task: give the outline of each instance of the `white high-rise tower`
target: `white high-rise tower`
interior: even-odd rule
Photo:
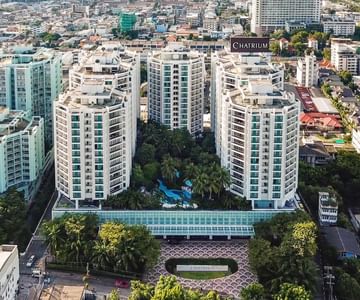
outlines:
[[[179,44],[172,44],[161,51],[150,53],[148,59],[148,104],[149,118],[165,125],[171,129],[182,128],[186,128],[193,136],[203,131],[204,82],[205,76],[205,72],[204,55],[198,52],[192,51]]]
[[[270,209],[276,209],[284,207],[287,200],[293,199],[297,186],[298,164],[299,104],[293,94],[283,91],[283,68],[270,64],[266,58],[258,54],[250,54],[234,55],[224,51],[213,55],[212,68],[212,106],[214,110],[212,121],[212,127],[215,133],[216,149],[222,165],[230,171],[231,181],[230,191],[251,201],[253,208]]]

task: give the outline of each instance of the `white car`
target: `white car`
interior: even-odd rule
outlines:
[[[29,259],[26,264],[26,267],[32,267],[33,264],[35,260],[35,255],[32,255]]]

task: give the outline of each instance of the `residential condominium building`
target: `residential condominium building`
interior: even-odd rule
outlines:
[[[19,278],[20,274],[19,269],[19,256],[18,249],[16,245],[0,245],[0,300],[12,300],[17,298],[17,294],[19,287]]]
[[[103,45],[93,52],[89,52],[80,59],[79,63],[73,66],[69,73],[69,89],[72,90],[77,88],[90,79],[96,79],[102,81],[105,85],[126,93],[130,95],[128,100],[131,117],[129,119],[131,128],[129,129],[132,133],[131,140],[127,140],[132,146],[132,152],[135,153],[136,139],[136,131],[137,120],[140,116],[140,58],[138,54],[134,52],[126,50],[118,43],[109,43]]]
[[[351,18],[341,18],[337,16],[331,15],[330,16],[324,17],[322,21],[323,27],[324,32],[327,33],[337,36],[350,36],[354,35],[356,26],[356,22]]]
[[[201,133],[203,129],[204,82],[205,78],[205,71],[204,54],[190,50],[179,44],[171,44],[163,50],[151,53],[148,57],[148,107],[149,119],[156,121],[165,125],[171,129],[186,128],[193,135]]]
[[[337,221],[338,209],[338,205],[336,199],[334,195],[329,193],[330,192],[319,192],[319,200],[318,213],[320,225],[336,225]]]
[[[304,58],[300,58],[297,63],[297,76],[296,76],[298,84],[302,86],[307,87],[317,86],[318,84],[319,74],[318,72],[319,66],[317,62],[316,56],[312,53],[306,53]]]
[[[57,54],[54,50],[45,49],[23,48],[15,48],[12,53],[4,54],[0,55],[0,104],[14,110],[28,111],[31,116],[39,116],[44,118],[45,130],[45,137],[47,144],[52,144],[52,117],[53,103],[57,98],[62,88],[61,56]]]
[[[212,105],[215,111],[212,117],[212,127],[215,133],[216,150],[222,165],[230,171],[231,180],[230,191],[235,194],[250,200],[254,209],[276,209],[283,208],[287,205],[287,201],[293,199],[297,186],[298,165],[299,103],[295,98],[294,94],[283,91],[283,72],[282,68],[269,64],[260,54],[244,55],[239,55],[236,61],[236,55],[223,53],[222,57],[213,60],[212,73],[212,82],[214,86],[211,91]],[[214,57],[219,56],[219,52]]]
[[[236,87],[239,81],[242,84],[247,84],[252,79],[271,80],[274,86],[282,90],[284,87],[284,69],[282,65],[274,64],[270,63],[270,57],[268,56],[256,53],[252,54],[245,54],[238,55],[225,50],[212,53],[211,62],[211,110],[211,126],[216,135],[221,133],[217,130],[221,130],[221,123],[217,123],[215,118],[217,113],[221,113],[221,107],[222,101],[215,101],[222,97],[223,89],[232,89]]]
[[[117,194],[125,190],[129,186],[132,160],[132,147],[131,142],[133,133],[131,107],[131,95],[104,83],[102,79],[88,79],[78,87],[60,95],[59,100],[55,104],[55,163],[56,187],[60,195],[73,202],[76,209],[80,208],[85,204],[87,208],[90,204],[96,208],[101,208],[101,202],[111,195]]]
[[[321,0],[251,0],[251,31],[259,35],[271,32],[277,29],[284,29],[286,21],[301,22],[307,24],[320,23]]]
[[[9,187],[14,187],[23,192],[26,200],[30,199],[35,190],[38,180],[43,168],[45,159],[44,132],[44,123],[42,117],[28,117],[28,112],[18,111],[9,111],[9,109],[1,107],[0,112],[0,193],[5,192]]]
[[[331,41],[331,63],[337,71],[341,71],[345,70],[349,71],[353,75],[357,75],[359,70],[359,57],[356,53],[357,46],[353,44],[351,39],[347,38],[332,38]]]

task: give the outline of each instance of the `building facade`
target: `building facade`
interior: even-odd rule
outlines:
[[[127,94],[105,84],[102,80],[87,80],[80,86],[61,95],[55,106],[55,159],[56,187],[60,195],[74,202],[77,210],[85,203],[101,208],[101,201],[106,200],[109,195],[117,194],[125,190],[129,186],[132,160],[132,130],[131,97]]]
[[[12,300],[17,298],[17,294],[19,287],[19,278],[20,274],[19,267],[19,256],[18,249],[16,245],[0,245],[0,299],[5,300]]]
[[[357,54],[356,55],[356,50],[357,46],[353,45],[351,39],[345,38],[332,38],[331,41],[331,63],[337,71],[341,71],[345,70],[349,71],[353,75],[357,75],[359,70],[359,58]]]
[[[307,87],[317,86],[318,84],[319,77],[318,70],[319,68],[316,57],[313,53],[309,54],[305,54],[305,58],[300,58],[297,63],[297,76],[296,76],[298,84],[302,86]]]
[[[287,206],[287,201],[293,199],[297,187],[298,161],[299,112],[300,106],[294,95],[283,91],[283,70],[267,62],[265,58],[260,55],[242,55],[237,58],[233,55],[228,54],[217,60],[213,60],[212,79],[213,86],[211,93],[214,110],[212,118],[212,127],[215,133],[216,149],[222,165],[230,171],[232,182],[230,186],[230,191],[251,201],[253,209],[279,209]]]
[[[319,192],[319,200],[318,213],[320,225],[336,225],[337,221],[338,209],[338,205],[335,196],[330,194],[329,192]]]
[[[82,85],[85,81],[92,80],[97,80],[103,82],[106,86],[110,86],[129,95],[129,108],[131,116],[131,124],[127,124],[132,127],[129,129],[132,133],[131,140],[127,140],[132,146],[132,153],[135,154],[136,138],[136,133],[137,118],[140,118],[140,56],[135,52],[124,50],[119,43],[104,44],[95,51],[83,55],[80,60],[69,72],[69,89],[72,90]]]
[[[45,136],[47,144],[52,144],[52,134],[53,130],[52,117],[53,103],[57,98],[62,89],[62,80],[61,57],[54,50],[43,49],[35,50],[31,48],[25,48],[21,49],[15,49],[13,53],[0,55],[0,105],[5,106],[13,110],[17,110],[28,111],[31,116],[39,116],[44,118],[45,132]]]
[[[148,59],[148,111],[150,119],[168,126],[170,129],[185,128],[193,135],[201,133],[203,129],[204,84],[205,78],[205,70],[204,55],[198,52],[192,51],[178,44],[167,46],[164,50],[149,54]]]
[[[119,17],[119,27],[120,33],[125,34],[133,30],[136,23],[136,17],[135,13],[127,12],[120,12]]]
[[[338,17],[332,16],[329,17],[322,20],[323,28],[324,32],[330,34],[337,36],[350,36],[354,35],[356,26],[356,22],[352,19],[343,19]]]
[[[23,192],[26,200],[32,197],[33,193],[36,189],[37,183],[43,169],[45,158],[44,131],[44,120],[40,117],[36,117],[28,118],[28,113],[20,111],[10,111],[6,108],[2,108],[0,114],[0,171],[0,193],[5,192],[8,188],[14,187]]]
[[[284,29],[286,21],[292,21],[300,23],[302,22],[306,24],[320,23],[321,1],[319,0],[296,0],[292,1],[288,0],[284,0],[280,1],[276,0],[251,0],[251,31],[259,35],[271,32],[277,29]]]

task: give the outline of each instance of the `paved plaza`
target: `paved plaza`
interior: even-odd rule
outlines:
[[[232,258],[238,263],[238,271],[231,275],[222,278],[207,280],[194,280],[177,277],[178,281],[185,287],[196,289],[211,290],[215,290],[221,293],[237,297],[241,289],[251,283],[256,282],[257,278],[250,270],[248,258],[248,241],[244,240],[233,240],[231,241],[184,241],[180,244],[176,245],[172,245],[165,242],[161,243],[161,253],[158,264],[151,270],[147,273],[145,279],[150,283],[155,284],[161,275],[172,275],[165,269],[165,262],[171,258]]]

